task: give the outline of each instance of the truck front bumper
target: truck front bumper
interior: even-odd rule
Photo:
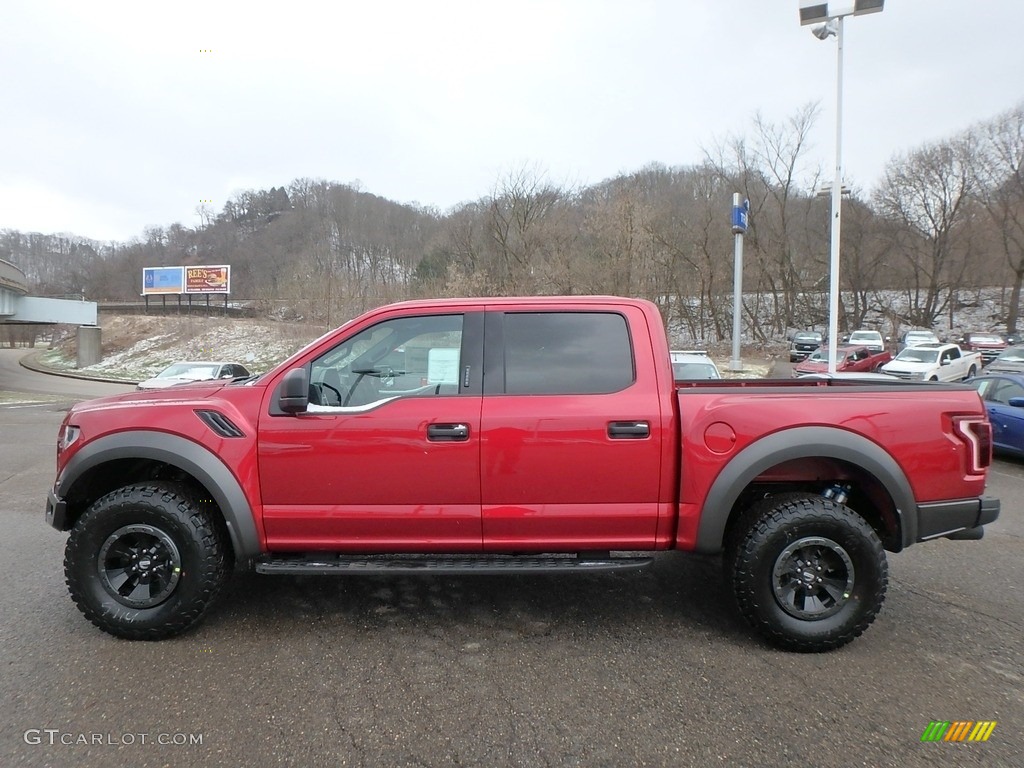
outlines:
[[[983,526],[996,520],[1000,511],[1000,500],[992,497],[982,497],[957,501],[922,504],[918,506],[918,528],[916,541],[921,542],[943,537],[958,539],[980,539],[983,534]]]
[[[67,507],[66,502],[58,497],[52,488],[48,494],[45,514],[46,522],[59,531],[63,531],[68,530],[67,519]]]

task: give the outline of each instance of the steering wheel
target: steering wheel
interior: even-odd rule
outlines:
[[[371,371],[364,370],[360,371],[353,371],[356,375],[352,384],[349,388],[341,402],[342,407],[347,407],[349,404],[359,384],[365,375],[373,375],[369,372]]]
[[[340,405],[342,401],[342,396],[340,391],[330,384],[324,382],[320,383],[321,390],[326,389],[331,391],[337,396],[337,400]],[[326,399],[321,394],[321,399],[323,399],[326,405]]]
[[[390,388],[394,386],[395,376],[399,373],[389,366],[383,366],[380,368],[375,368],[352,370],[351,373],[356,375],[352,384],[349,388],[343,401],[341,406],[348,406],[359,384],[366,375],[380,379],[382,387]]]

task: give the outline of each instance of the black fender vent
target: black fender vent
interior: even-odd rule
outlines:
[[[245,436],[243,432],[228,418],[220,412],[212,410],[200,410],[196,409],[194,413],[213,431],[221,437],[230,438],[240,438]]]

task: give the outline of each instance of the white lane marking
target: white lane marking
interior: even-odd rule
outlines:
[[[1024,475],[1020,474],[1014,474],[993,469],[990,468],[989,473],[1015,479],[1024,479]]]

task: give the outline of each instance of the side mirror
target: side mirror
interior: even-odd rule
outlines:
[[[1008,401],[1008,403],[1011,407],[1024,408],[1024,397],[1011,397]]]
[[[306,368],[296,368],[288,371],[283,378],[279,389],[278,406],[282,412],[291,414],[305,412],[309,404],[308,377]]]

